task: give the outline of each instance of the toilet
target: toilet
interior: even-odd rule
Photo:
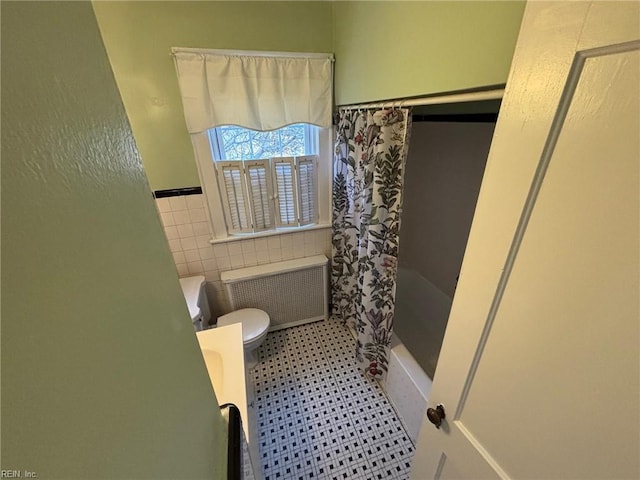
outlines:
[[[208,301],[206,296],[205,285],[206,281],[204,276],[194,276],[179,279],[185,300],[187,304],[190,316],[195,330],[198,331],[208,328],[211,316]]]
[[[254,367],[257,362],[254,351],[264,340],[268,332],[270,321],[269,315],[262,310],[254,308],[244,308],[218,317],[216,326],[224,326],[236,323],[242,323],[243,343],[246,364],[249,369]],[[211,316],[205,290],[206,281],[204,276],[195,276],[191,277],[180,278],[180,282],[194,327],[196,331],[208,328]]]
[[[268,314],[262,310],[254,308],[244,308],[218,317],[217,322],[217,326],[224,326],[236,323],[241,323],[242,325],[245,360],[247,368],[252,369],[257,363],[257,359],[255,355],[255,351],[262,343],[267,335],[270,323],[270,319]]]

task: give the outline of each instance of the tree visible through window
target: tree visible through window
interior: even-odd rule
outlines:
[[[209,137],[217,174],[218,184],[221,194],[228,233],[248,233],[274,229],[278,227],[296,227],[317,222],[318,214],[317,168],[318,128],[307,124],[295,124],[271,131],[257,131],[235,126],[223,126],[209,130]]]
[[[304,124],[296,124],[270,131],[258,131],[235,126],[223,126],[210,130],[210,138],[214,153],[214,157],[216,161],[235,160],[251,160],[281,157],[287,157],[316,154],[315,140],[317,136],[316,127]]]

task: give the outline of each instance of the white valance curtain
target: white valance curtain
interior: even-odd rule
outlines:
[[[331,127],[332,103],[332,66],[333,56],[329,54],[313,54],[254,52],[242,52],[222,50],[201,50],[172,48],[174,55],[187,126],[189,133],[197,133],[222,125],[235,125],[256,130],[272,130],[296,123],[307,123],[326,128]]]

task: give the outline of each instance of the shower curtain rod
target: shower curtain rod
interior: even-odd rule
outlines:
[[[504,94],[504,88],[490,90],[440,95],[399,99],[368,103],[339,106],[337,110],[351,110],[375,108],[406,107],[452,103],[459,103],[477,101],[501,99]]]

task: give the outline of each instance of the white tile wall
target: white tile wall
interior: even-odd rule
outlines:
[[[321,254],[331,257],[330,228],[306,231],[291,232],[265,237],[231,241],[213,245],[209,242],[212,237],[208,211],[202,194],[157,199],[156,202],[179,276],[204,275],[207,281],[207,292],[213,317],[230,312],[230,306],[219,273],[228,270]]]

